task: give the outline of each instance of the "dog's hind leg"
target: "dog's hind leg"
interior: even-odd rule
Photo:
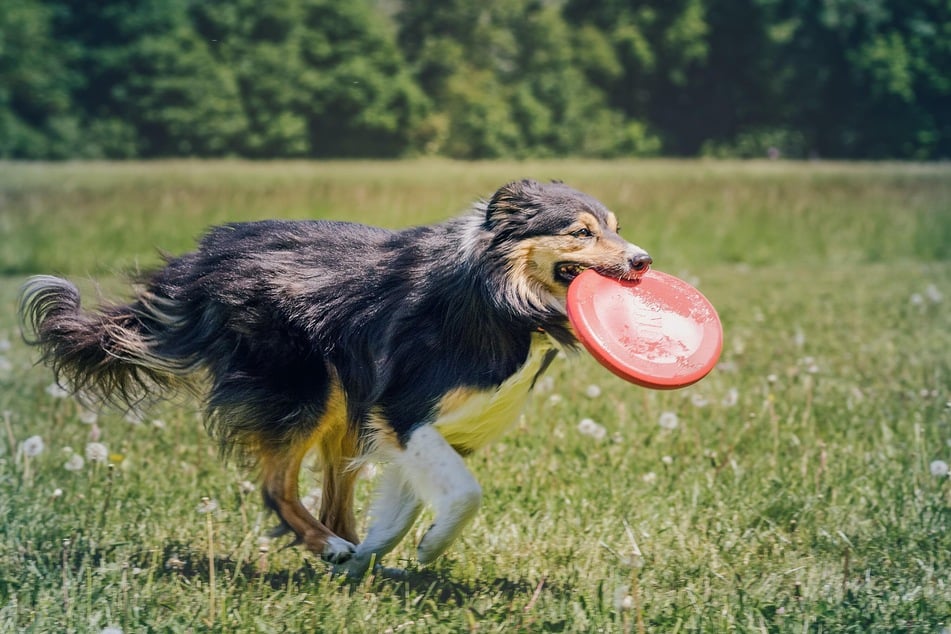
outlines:
[[[446,550],[476,514],[481,503],[482,495],[481,487],[466,466],[462,458],[432,425],[424,425],[413,432],[403,452],[397,458],[397,463],[416,494],[434,509],[435,521],[418,544],[417,557],[421,564],[430,563]]]
[[[302,461],[309,448],[304,444],[289,447],[287,452],[269,452],[261,456],[260,462],[262,471],[264,502],[279,515],[282,525],[297,535],[297,540],[323,559],[332,563],[342,563],[351,557],[355,549],[353,543],[335,534],[327,525],[313,517],[301,503],[299,493],[299,474]]]

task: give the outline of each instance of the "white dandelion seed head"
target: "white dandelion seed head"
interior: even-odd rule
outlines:
[[[600,397],[602,392],[600,386],[593,384],[588,386],[585,390],[585,395],[589,398],[594,399]]]
[[[37,456],[43,452],[45,448],[45,444],[42,438],[38,435],[34,435],[21,442],[21,450],[26,457],[33,457]]]
[[[196,509],[198,513],[204,514],[211,513],[217,511],[219,507],[218,503],[215,499],[206,497],[201,500]]]
[[[734,387],[729,389],[726,394],[723,398],[721,402],[723,406],[730,407],[735,406],[738,401],[738,395],[739,397],[738,389]]]
[[[160,429],[161,430],[166,428],[166,422],[162,419],[153,419],[151,422],[152,427],[156,429]]]
[[[909,299],[910,304],[914,306],[920,306],[924,304],[924,297],[919,293],[913,293]]]
[[[70,394],[69,390],[65,388],[58,383],[54,382],[49,385],[45,388],[45,392],[50,396],[54,398],[67,398]]]
[[[80,471],[84,468],[85,464],[84,458],[80,455],[74,453],[67,461],[64,465],[64,468],[69,471],[75,472]]]
[[[935,460],[930,463],[930,471],[933,476],[938,477],[947,477],[949,474],[949,465],[945,461],[941,460]]]
[[[91,462],[106,462],[108,458],[108,449],[103,443],[97,442],[88,442],[85,448],[85,458]]]
[[[925,294],[928,299],[933,303],[940,303],[943,299],[943,295],[937,287],[937,286],[933,284],[929,284],[925,290]]]
[[[98,419],[98,414],[96,411],[87,409],[81,409],[78,414],[78,418],[82,423],[90,425],[97,423]]]
[[[708,398],[702,394],[696,393],[693,393],[690,398],[691,402],[694,406],[699,408],[706,407],[709,403]]]
[[[607,437],[607,429],[590,418],[584,418],[579,423],[577,427],[579,433],[593,438],[599,441]]]
[[[615,589],[613,600],[614,606],[617,611],[623,611],[630,610],[633,606],[633,599],[629,593],[629,588],[626,584]]]
[[[143,423],[145,419],[145,414],[134,409],[128,411],[123,419],[130,424],[135,425],[139,425]]]
[[[793,341],[796,347],[799,348],[803,348],[806,342],[806,338],[805,334],[801,329],[797,328],[795,332],[793,337]]]
[[[661,458],[662,463],[669,466],[673,464],[673,459],[670,455],[666,455]]]
[[[660,415],[658,423],[662,429],[669,430],[671,431],[677,429],[679,422],[677,414],[671,411],[665,411]]]
[[[256,489],[256,485],[252,482],[248,480],[243,480],[239,485],[239,490],[244,494],[248,494],[253,493]]]
[[[770,373],[766,378],[768,383],[775,384],[778,380],[778,375],[774,373]]]
[[[550,405],[555,405],[559,404],[563,401],[563,397],[559,394],[555,393],[556,394],[551,394],[547,400]]]
[[[63,496],[63,490],[60,488],[55,488],[52,493],[51,496],[52,498],[57,499]]]
[[[651,471],[646,473],[642,476],[642,480],[644,483],[651,484],[655,482],[657,478],[656,472]]]

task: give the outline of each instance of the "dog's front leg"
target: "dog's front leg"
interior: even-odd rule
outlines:
[[[369,511],[370,525],[365,539],[357,545],[355,556],[337,568],[354,577],[363,576],[373,559],[378,563],[381,558],[395,548],[405,536],[421,512],[422,502],[407,479],[400,464],[390,462],[380,475],[380,483]]]
[[[430,563],[446,550],[476,513],[481,503],[482,493],[480,486],[466,466],[462,458],[432,425],[424,425],[414,431],[397,461],[407,480],[420,498],[434,509],[435,520],[418,545],[417,556],[421,564]]]

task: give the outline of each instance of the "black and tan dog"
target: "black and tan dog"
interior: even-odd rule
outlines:
[[[565,185],[524,180],[506,185],[465,215],[440,224],[395,232],[351,223],[322,221],[268,221],[227,225],[210,230],[195,252],[171,259],[142,280],[142,289],[132,303],[83,312],[76,287],[50,275],[31,278],[22,289],[20,313],[27,339],[38,346],[60,380],[84,397],[131,406],[179,386],[198,392],[205,398],[208,428],[226,454],[236,454],[259,468],[265,502],[306,547],[353,574],[363,574],[372,559],[390,552],[408,532],[425,503],[432,507],[436,519],[418,545],[418,560],[425,565],[443,553],[477,511],[483,493],[461,458],[498,436],[516,418],[531,387],[559,349],[575,343],[565,312],[566,289],[585,267],[619,278],[636,279],[652,262],[643,250],[618,237],[616,217],[595,199]],[[368,461],[385,463],[365,540],[358,539],[351,503],[359,466]],[[323,474],[321,510],[315,519],[300,502],[297,480],[303,459],[315,449]]]

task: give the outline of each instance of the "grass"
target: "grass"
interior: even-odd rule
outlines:
[[[0,164],[0,529],[0,631],[98,632],[110,625],[128,632],[346,631],[351,632],[561,631],[568,632],[945,632],[951,623],[951,480],[931,473],[932,461],[951,462],[951,172],[945,165],[636,162],[422,163],[252,163]],[[346,584],[301,550],[261,540],[272,520],[242,484],[250,475],[218,460],[191,401],[162,405],[134,425],[115,412],[101,413],[95,425],[84,423],[74,402],[47,393],[52,378],[20,341],[13,316],[16,290],[28,273],[68,274],[87,292],[87,300],[124,293],[123,271],[157,264],[157,249],[181,253],[208,224],[262,217],[333,217],[398,227],[445,218],[509,179],[521,177],[560,178],[599,197],[618,213],[625,236],[651,251],[657,268],[695,280],[719,310],[727,335],[721,366],[697,386],[674,392],[646,392],[614,378],[585,355],[559,362],[518,423],[503,439],[468,460],[486,492],[484,508],[458,543],[430,570],[413,567],[411,538],[386,561],[411,567],[407,580],[377,577]],[[109,457],[71,472],[63,466],[98,433]],[[607,427],[607,438],[598,441],[577,429],[583,417]],[[30,459],[17,447],[37,434],[46,448]],[[677,415],[675,429],[658,425],[668,411]],[[365,508],[371,481],[361,484],[359,506]]]

